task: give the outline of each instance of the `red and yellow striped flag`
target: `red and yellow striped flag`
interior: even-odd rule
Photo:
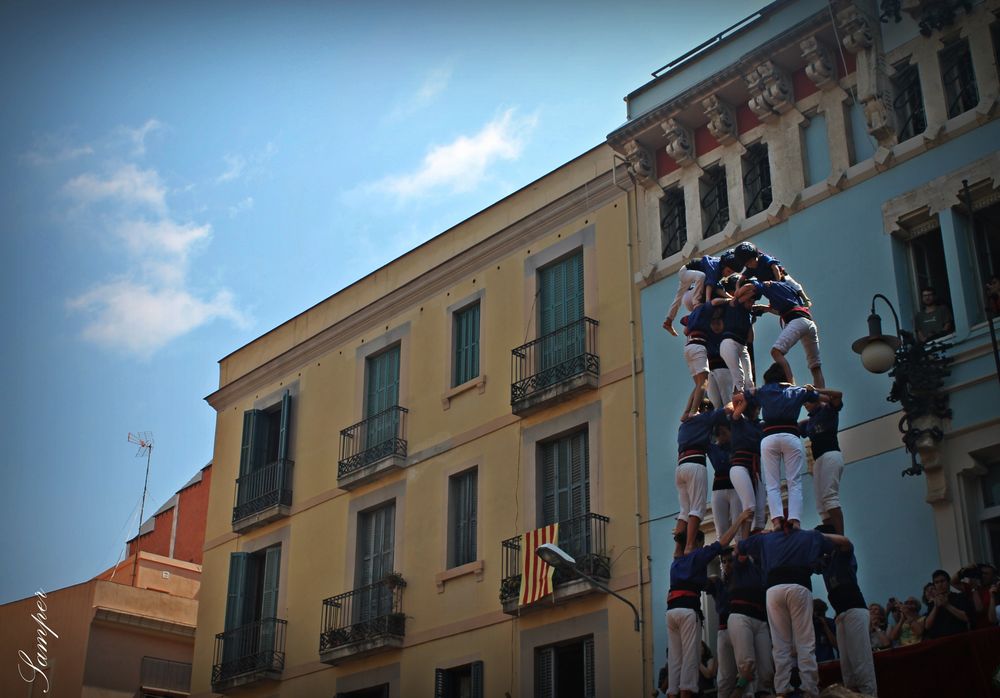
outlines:
[[[532,604],[553,591],[553,568],[544,562],[534,553],[537,547],[545,543],[558,544],[558,522],[525,533],[521,535],[522,549],[522,569],[520,595],[520,605]]]

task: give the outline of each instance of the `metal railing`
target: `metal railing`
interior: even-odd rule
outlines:
[[[539,338],[512,350],[511,369],[512,380],[511,391],[511,405],[537,392],[559,384],[579,375],[588,373],[598,377],[600,370],[600,362],[597,352],[597,321],[586,316]]]
[[[398,406],[393,406],[341,431],[340,459],[338,463],[338,477],[343,477],[357,470],[389,456],[407,457],[407,442],[405,438],[405,421],[408,409]]]
[[[589,513],[559,522],[557,545],[575,559],[577,567],[590,576],[609,580],[611,563],[607,551],[606,528],[610,517],[592,513]],[[500,601],[504,602],[517,598],[519,594],[522,570],[521,535],[502,541]],[[554,576],[554,584],[563,583],[579,577],[572,571],[557,570]]]
[[[746,214],[748,217],[765,210],[771,205],[773,199],[772,188],[767,146],[761,143],[749,147],[746,159],[747,166],[746,173],[743,178],[745,195],[747,202]]]
[[[952,118],[977,106],[979,102],[979,95],[974,73],[968,41],[961,41],[942,51],[940,55],[942,74],[942,81],[948,101],[948,118]]]
[[[237,677],[247,674],[267,672],[281,673],[284,667],[285,651],[286,621],[275,618],[267,618],[220,633],[216,635],[212,677],[213,688]]]
[[[702,180],[705,185],[705,192],[701,199],[701,205],[706,222],[703,236],[708,237],[721,231],[728,223],[730,218],[729,213],[728,188],[725,167],[717,166],[707,171],[705,176]]]
[[[148,656],[144,656],[141,661],[140,682],[140,688],[167,692],[190,693],[192,664],[157,658]]]
[[[294,462],[287,459],[280,459],[252,472],[238,478],[232,519],[234,523],[276,505],[290,506],[292,501],[291,473]]]
[[[357,642],[388,637],[403,637],[405,633],[405,616],[402,611],[402,589],[407,585],[399,573],[392,573],[379,581],[342,594],[325,599],[323,603],[319,649],[320,653]]]
[[[661,257],[665,259],[681,250],[687,241],[686,212],[683,192],[676,189],[667,192],[661,200]]]
[[[892,82],[896,95],[893,101],[893,106],[898,124],[898,140],[903,141],[920,133],[926,129],[926,118],[923,103],[922,90],[920,84],[918,66],[911,65],[901,71],[898,77]]]

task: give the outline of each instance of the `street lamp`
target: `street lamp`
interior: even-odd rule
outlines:
[[[637,609],[629,600],[609,588],[605,585],[581,570],[576,564],[575,559],[555,544],[549,543],[543,543],[536,548],[535,553],[543,562],[557,570],[572,571],[598,588],[626,603],[632,610],[634,614],[634,630],[639,633],[641,620]]]
[[[901,345],[899,320],[896,312],[890,301],[883,294],[874,294],[872,301],[871,310],[868,319],[869,335],[853,342],[851,350],[861,355],[862,364],[868,371],[879,374],[884,373],[891,369],[895,361],[896,351]],[[882,335],[881,318],[875,311],[875,301],[878,297],[884,301],[892,313],[895,322],[896,336]]]

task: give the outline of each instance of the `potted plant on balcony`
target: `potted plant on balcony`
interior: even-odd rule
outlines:
[[[382,581],[384,582],[389,589],[401,588],[406,586],[406,582],[401,573],[395,572],[391,572],[386,574]]]

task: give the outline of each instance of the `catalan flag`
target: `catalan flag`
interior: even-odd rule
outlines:
[[[537,547],[545,543],[558,544],[558,522],[525,533],[521,535],[522,549],[522,569],[520,595],[520,605],[532,604],[553,591],[553,577],[554,569],[542,561],[535,553]]]

